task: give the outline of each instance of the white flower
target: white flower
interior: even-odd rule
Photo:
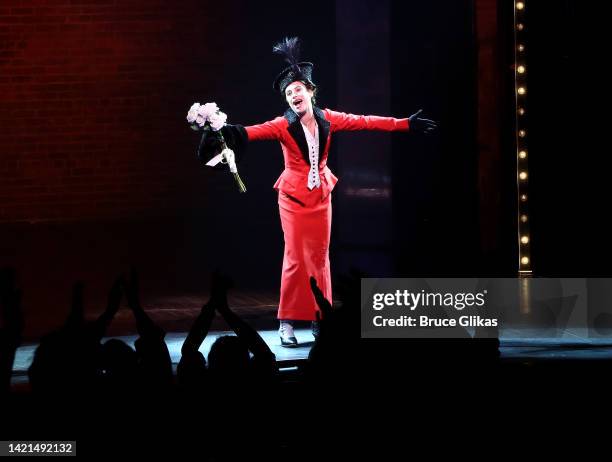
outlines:
[[[193,123],[195,121],[198,114],[198,109],[201,107],[200,103],[194,103],[189,110],[187,116],[187,120],[189,123]]]
[[[225,124],[228,116],[220,111],[216,103],[213,102],[202,105],[198,103],[194,103],[189,110],[187,116],[187,121],[191,124],[191,128],[198,131],[198,127],[204,127],[208,121],[213,130],[216,131],[220,130]]]
[[[209,118],[210,124],[213,130],[216,131],[220,130],[225,124],[227,119],[227,115],[224,113],[219,111],[209,116]]]
[[[207,121],[206,118],[202,117],[201,115],[197,115],[195,122],[201,127],[203,127]]]
[[[203,105],[200,106],[197,110],[198,114],[208,120],[212,114],[214,114],[219,111],[217,104],[213,102],[214,103],[207,103]]]

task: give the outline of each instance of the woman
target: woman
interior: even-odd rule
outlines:
[[[262,124],[244,127],[239,125],[226,125],[220,130],[228,146],[234,150],[239,158],[247,142],[261,140],[277,140],[281,143],[285,168],[274,186],[278,193],[278,203],[285,244],[278,315],[280,322],[279,334],[282,346],[293,347],[298,345],[293,328],[293,321],[313,321],[313,336],[318,337],[317,306],[310,287],[309,277],[313,275],[327,300],[332,301],[332,290],[329,255],[329,247],[332,215],[331,192],[338,180],[326,165],[333,133],[346,130],[420,131],[429,133],[437,127],[433,121],[417,117],[420,111],[408,118],[398,119],[387,117],[353,115],[319,108],[315,105],[316,87],[312,80],[313,63],[299,61],[299,44],[297,38],[286,39],[274,46],[274,51],[283,55],[289,64],[275,79],[272,87],[284,97],[289,107],[283,116]],[[197,155],[205,162],[220,151],[220,142],[208,133],[204,133]]]

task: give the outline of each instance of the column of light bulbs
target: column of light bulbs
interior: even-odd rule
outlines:
[[[526,0],[514,2],[514,59],[516,126],[517,183],[518,197],[518,221],[519,275],[531,275],[531,267],[529,221],[530,217],[528,211],[529,207],[528,182],[529,178],[528,167],[527,131],[526,126],[526,102],[527,94],[526,75],[527,71],[526,67],[525,24],[524,18],[525,14]]]

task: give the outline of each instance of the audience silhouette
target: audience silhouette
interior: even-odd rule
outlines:
[[[213,272],[209,299],[203,305],[181,347],[181,356],[174,374],[171,357],[165,339],[166,331],[154,322],[141,302],[138,273],[133,269],[128,276],[118,275],[109,291],[105,310],[93,321],[85,321],[85,286],[81,281],[73,284],[71,310],[62,326],[41,338],[28,372],[31,391],[22,402],[15,394],[11,408],[16,429],[49,429],[59,412],[72,421],[67,429],[76,432],[95,423],[102,433],[111,429],[121,439],[130,440],[134,423],[151,438],[183,438],[197,445],[203,427],[209,428],[211,439],[207,448],[209,456],[220,457],[230,435],[223,429],[229,425],[254,447],[265,447],[270,438],[265,426],[254,424],[273,402],[283,407],[301,403],[314,410],[327,406],[347,411],[354,406],[349,388],[357,384],[377,386],[400,371],[411,376],[439,377],[451,370],[455,373],[461,368],[473,373],[476,369],[467,366],[495,364],[498,357],[498,340],[489,338],[454,342],[435,342],[426,340],[381,342],[359,341],[360,323],[360,283],[365,274],[355,270],[336,279],[337,304],[325,299],[314,278],[310,280],[312,292],[317,302],[320,333],[309,353],[307,361],[292,369],[280,370],[274,353],[257,331],[232,310],[228,302],[228,293],[233,287],[232,278],[218,271]],[[0,273],[0,361],[3,398],[11,397],[11,372],[16,350],[20,344],[24,325],[21,310],[21,291],[17,288],[15,270],[3,269]],[[111,323],[121,307],[123,298],[133,314],[138,335],[133,347],[118,338],[105,339]],[[206,359],[201,349],[217,314],[236,335],[221,335],[214,341]],[[273,438],[280,447],[300,444],[295,422],[283,422]],[[47,412],[35,425],[27,420],[25,409]],[[214,424],[192,422],[200,416],[214,416]],[[242,416],[239,427],[227,415]],[[126,412],[132,417],[121,421],[115,416]],[[319,422],[321,431],[331,422]]]

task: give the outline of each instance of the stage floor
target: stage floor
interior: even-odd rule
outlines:
[[[547,330],[506,329],[501,332],[500,341],[500,357],[502,361],[514,361],[519,360],[542,361],[612,360],[612,338],[598,338],[588,337],[588,331],[576,329],[554,332],[555,336],[551,336],[551,331]],[[306,360],[314,342],[310,329],[296,329],[296,336],[301,344],[295,348],[281,347],[276,329],[258,331],[275,354],[281,369],[293,368],[301,361]],[[17,350],[13,368],[13,383],[27,383],[27,371],[31,363],[37,343],[30,343],[22,346]],[[178,364],[182,345],[186,337],[186,332],[166,334],[166,341],[174,367]],[[235,335],[230,331],[213,331],[208,334],[199,350],[207,357],[211,346],[218,337],[225,335]],[[104,338],[103,342],[111,338],[121,339],[133,347],[137,335],[124,335]]]
[[[281,347],[277,330],[268,330],[259,332],[263,339],[270,347],[276,356],[277,360],[282,367],[289,367],[294,366],[296,360],[302,360],[306,359],[311,348],[314,343],[314,339],[311,333],[310,329],[296,329],[295,332],[300,343],[298,347],[290,348]],[[21,346],[17,351],[13,367],[14,373],[18,375],[25,373],[30,366],[36,348],[38,343]],[[168,333],[165,338],[174,367],[178,364],[181,356],[181,347],[187,335],[186,331],[185,333]],[[212,345],[217,338],[224,335],[236,335],[231,331],[215,331],[208,334],[199,350],[207,357]],[[128,335],[124,336],[105,337],[102,341],[103,343],[112,338],[121,339],[134,348],[134,343],[138,336],[136,335]]]

